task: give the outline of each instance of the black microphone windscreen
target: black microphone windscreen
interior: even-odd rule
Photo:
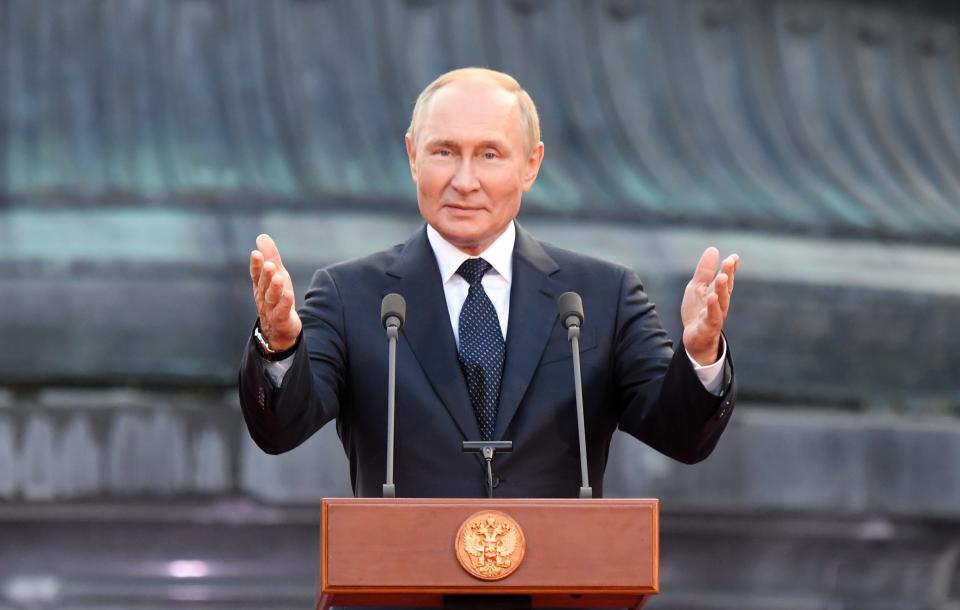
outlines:
[[[574,292],[566,292],[561,295],[558,302],[559,306],[561,324],[566,328],[569,328],[568,320],[571,316],[575,316],[579,321],[582,326],[584,319],[583,307],[580,295]]]
[[[389,317],[396,317],[399,321],[399,326],[403,325],[405,318],[405,313],[406,309],[405,300],[400,294],[394,293],[389,293],[383,299],[381,305],[381,323],[385,326]]]

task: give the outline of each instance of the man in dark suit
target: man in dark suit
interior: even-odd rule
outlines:
[[[535,182],[544,153],[534,103],[511,76],[487,70],[465,69],[442,75],[419,96],[406,140],[411,172],[425,226],[401,246],[317,271],[300,312],[294,309],[294,289],[273,240],[261,234],[251,255],[250,269],[259,318],[240,370],[240,403],[252,438],[267,453],[287,452],[334,418],[350,464],[355,495],[380,496],[386,461],[387,342],[378,315],[382,296],[395,291],[406,298],[408,315],[398,343],[396,485],[398,496],[483,496],[487,477],[478,456],[461,453],[461,440],[513,440],[513,453],[497,455],[494,465],[495,496],[576,497],[579,486],[579,452],[570,346],[558,318],[557,297],[568,290],[582,294],[586,315],[581,345],[587,448],[594,494],[599,497],[611,438],[618,427],[667,455],[691,464],[711,453],[730,416],[735,394],[732,367],[721,332],[728,310],[738,258],[734,254],[720,263],[717,249],[707,248],[683,297],[683,346],[675,353],[636,275],[629,269],[540,243],[515,223],[522,196]]]

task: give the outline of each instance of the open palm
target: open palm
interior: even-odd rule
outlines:
[[[710,247],[705,250],[698,263],[692,278],[686,287],[681,306],[681,318],[683,325],[683,344],[690,356],[699,364],[706,365],[714,362],[719,358],[720,338],[722,329],[728,314],[734,283],[734,278],[739,262],[739,256],[734,253],[723,260],[718,274],[719,252],[716,247]]]

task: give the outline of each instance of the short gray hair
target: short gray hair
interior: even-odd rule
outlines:
[[[476,79],[485,79],[498,85],[507,91],[516,95],[520,110],[523,133],[528,154],[532,152],[541,139],[541,133],[538,113],[535,105],[531,97],[520,85],[516,79],[505,73],[485,68],[470,67],[457,69],[444,73],[428,85],[419,95],[414,106],[409,127],[407,133],[412,139],[416,140],[416,132],[426,105],[438,90],[450,83],[471,78]]]

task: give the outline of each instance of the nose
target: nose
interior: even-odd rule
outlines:
[[[468,156],[464,156],[460,162],[451,180],[451,186],[459,193],[464,194],[479,190],[479,183],[472,159]]]

